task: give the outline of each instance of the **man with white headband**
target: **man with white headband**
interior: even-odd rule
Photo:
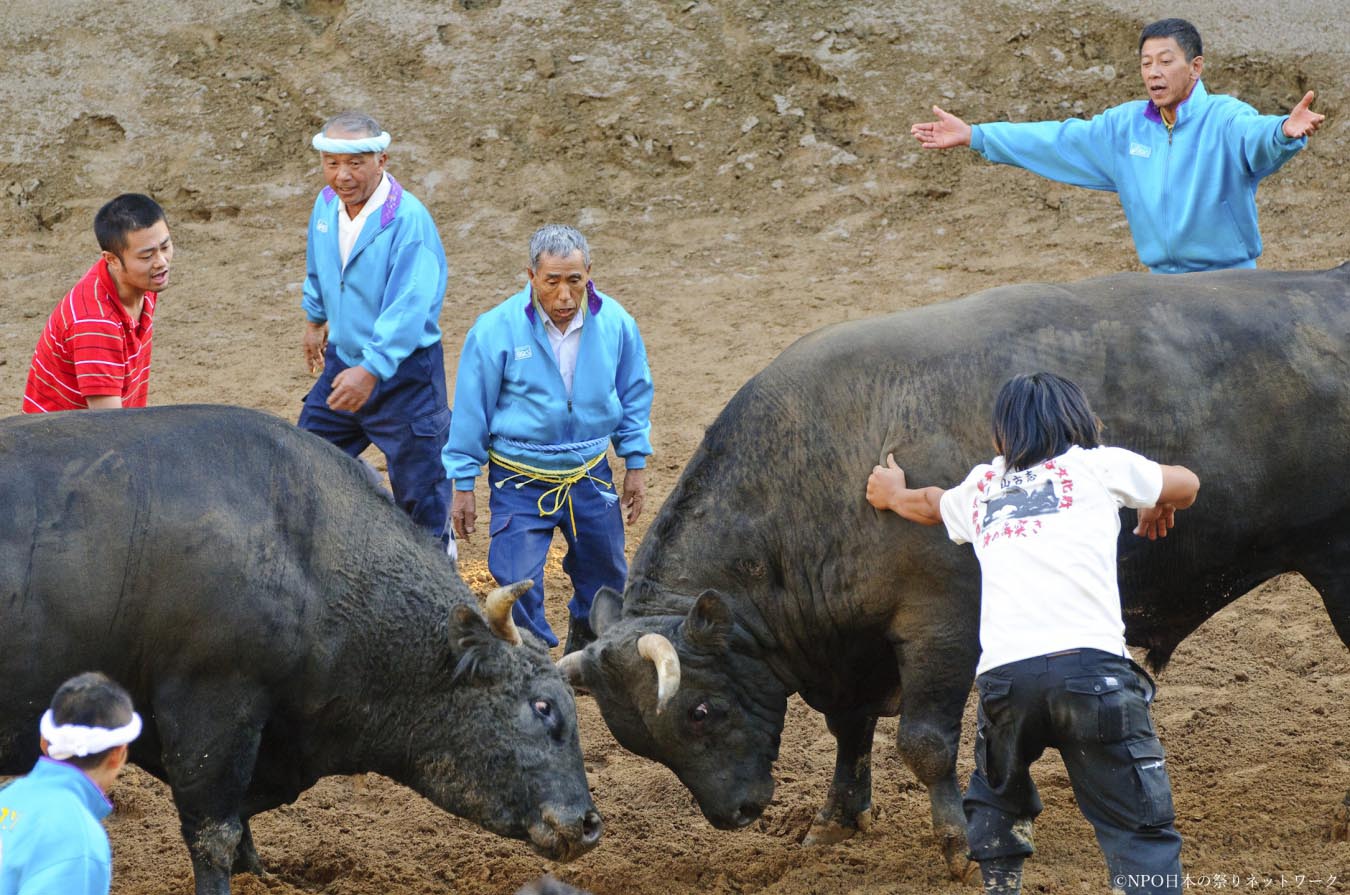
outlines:
[[[101,673],[91,672],[69,679],[59,687],[40,722],[40,746],[44,754],[29,774],[0,790],[0,895],[59,892],[63,895],[107,895],[111,879],[111,853],[108,838],[100,822],[113,808],[105,795],[127,762],[128,746],[141,732],[142,723],[127,691]]]
[[[448,278],[447,262],[437,229],[426,208],[385,171],[390,136],[369,115],[350,111],[331,118],[312,139],[326,184],[314,205],[308,228],[307,267],[302,303],[307,320],[302,346],[309,372],[321,374],[304,400],[298,423],[355,457],[373,443],[385,454],[394,500],[421,526],[452,548],[447,526],[451,490],[439,461],[449,431],[450,415],[438,319]]]

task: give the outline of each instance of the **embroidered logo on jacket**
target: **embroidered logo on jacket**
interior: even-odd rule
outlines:
[[[327,221],[321,220],[316,223],[316,230],[321,233],[326,233],[330,230]]]
[[[515,360],[523,360],[532,357],[532,348],[527,345],[522,346],[517,346],[515,349]]]
[[[1131,142],[1129,149],[1129,155],[1143,158],[1147,158],[1151,157],[1151,147],[1139,143]]]

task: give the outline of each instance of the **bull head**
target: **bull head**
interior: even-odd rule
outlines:
[[[561,659],[557,666],[569,683],[594,695],[607,725],[625,748],[668,765],[694,794],[707,818],[719,828],[740,828],[757,818],[773,794],[772,763],[776,755],[786,707],[786,691],[761,657],[753,638],[737,624],[726,598],[714,591],[704,591],[683,615],[623,616],[620,595],[604,588],[596,596],[590,616],[598,641]]]

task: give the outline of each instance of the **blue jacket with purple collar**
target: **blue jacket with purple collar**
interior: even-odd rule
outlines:
[[[990,161],[1018,166],[1053,180],[1093,189],[1117,192],[1141,261],[1154,273],[1173,273],[1253,266],[1262,249],[1255,198],[1258,181],[1274,172],[1307,143],[1306,137],[1290,140],[1281,131],[1286,116],[1259,115],[1254,108],[1230,96],[1208,94],[1202,82],[1196,82],[1189,97],[1179,105],[1174,126],[1169,132],[1152,101],[1140,100],[1117,105],[1088,120],[981,124],[973,126],[970,147]]]
[[[393,375],[400,363],[414,351],[440,341],[441,333],[438,321],[448,277],[445,254],[435,224],[426,208],[388,174],[391,190],[381,208],[367,218],[343,269],[339,247],[338,216],[341,203],[331,188],[325,188],[316,199],[309,223],[307,251],[307,274],[303,289],[302,306],[310,323],[329,323],[329,339],[341,360],[349,366],[360,365],[383,381]]]
[[[551,471],[574,468],[605,449],[607,439],[628,468],[642,468],[651,452],[650,420],[653,386],[644,346],[635,321],[619,303],[589,285],[571,396],[568,395],[543,323],[528,287],[480,316],[467,334],[458,367],[449,440],[442,454],[446,472],[457,490],[470,490],[491,449],[515,461]]]

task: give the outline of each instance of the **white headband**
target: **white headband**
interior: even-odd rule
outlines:
[[[385,151],[391,142],[391,136],[386,130],[375,136],[340,139],[329,137],[321,131],[312,138],[312,147],[318,151],[337,154],[360,154]]]
[[[40,734],[48,742],[48,756],[59,761],[68,759],[74,756],[86,757],[114,747],[129,744],[138,737],[142,729],[142,718],[133,711],[131,720],[124,726],[114,729],[69,724],[57,725],[49,708],[40,719]]]

